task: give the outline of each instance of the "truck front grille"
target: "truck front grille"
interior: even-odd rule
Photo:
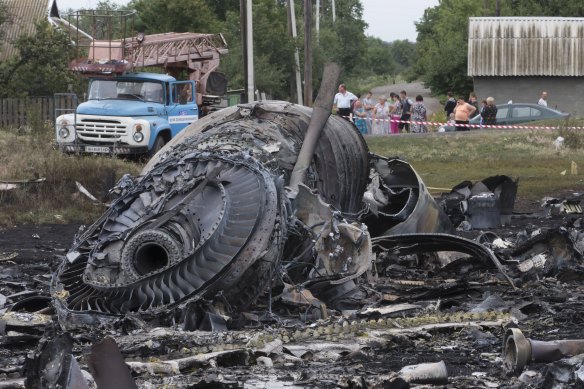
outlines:
[[[119,121],[117,120],[99,120],[85,119],[77,123],[77,133],[80,138],[84,140],[91,141],[91,140],[96,141],[102,140],[103,141],[117,141],[123,136],[127,134],[127,126]]]

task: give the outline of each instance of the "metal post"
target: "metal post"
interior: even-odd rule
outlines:
[[[297,47],[296,47],[294,55],[296,71],[295,70],[296,84],[296,88],[297,100],[299,105],[303,105],[302,83],[301,79],[300,70],[299,55],[299,51]],[[295,15],[295,9],[294,0],[288,0],[288,17],[290,25],[290,29],[292,37],[296,40],[297,36],[296,22]]]
[[[304,63],[304,101],[306,106],[311,107],[312,105],[312,0],[304,0],[304,24],[305,30],[304,53],[305,60]]]
[[[315,21],[316,39],[318,45],[319,43],[319,34],[320,14],[320,0],[316,0],[316,12]]]
[[[243,76],[244,74],[244,87],[247,87],[248,80],[247,76],[248,76],[247,62],[246,60],[247,56],[246,35],[246,9],[245,0],[240,0],[240,24],[241,38],[242,56],[244,71]],[[247,103],[247,92],[242,94],[243,100],[241,101]]]
[[[255,90],[254,68],[253,55],[254,52],[253,47],[253,25],[252,18],[253,20],[252,7],[252,0],[246,0],[246,35],[247,57],[246,61],[247,63],[247,86],[248,102],[253,101]]]
[[[334,24],[336,20],[336,15],[335,0],[332,0],[332,18]]]
[[[321,85],[316,99],[314,108],[311,116],[309,125],[296,161],[288,186],[289,191],[287,195],[291,198],[295,198],[298,191],[298,187],[300,183],[304,183],[306,178],[306,173],[312,161],[316,147],[322,131],[331,113],[335,93],[335,89],[340,73],[340,67],[335,63],[326,63],[324,68]]]

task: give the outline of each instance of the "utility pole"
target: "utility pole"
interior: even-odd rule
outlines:
[[[496,0],[496,16],[499,17],[500,15],[500,0]]]
[[[316,14],[315,19],[316,17],[315,24],[316,36],[317,46],[319,43],[319,34],[320,14],[320,0],[316,0]]]
[[[336,19],[336,15],[335,0],[331,0],[332,2],[332,16],[333,24],[335,23]]]
[[[253,53],[253,43],[252,0],[240,0],[240,24],[242,39],[244,66],[244,81],[246,89],[246,98],[248,103],[254,100],[255,87]]]
[[[298,47],[296,47],[294,55],[295,63],[296,91],[298,104],[303,106],[303,99],[302,84],[300,72],[299,53]],[[288,0],[288,14],[289,32],[296,42],[297,34],[295,14],[295,7],[294,0]]]
[[[304,24],[305,30],[304,53],[305,60],[304,63],[304,101],[306,106],[311,107],[312,105],[312,0],[304,0]]]

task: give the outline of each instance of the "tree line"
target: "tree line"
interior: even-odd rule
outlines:
[[[478,16],[555,16],[584,17],[584,3],[570,0],[441,0],[438,6],[427,8],[416,26],[418,33],[417,41],[397,40],[388,43],[365,34],[366,24],[363,18],[363,6],[360,0],[336,0],[336,21],[332,17],[331,1],[321,0],[319,37],[313,32],[313,90],[318,90],[323,62],[334,61],[342,66],[342,79],[354,93],[365,92],[368,86],[362,81],[371,78],[376,85],[392,82],[400,73],[409,81],[419,79],[437,95],[443,95],[448,91],[466,95],[472,89],[472,80],[467,74],[468,18]],[[124,9],[136,11],[137,17],[134,29],[148,34],[167,32],[181,32],[224,33],[231,52],[222,58],[221,70],[227,74],[230,89],[244,88],[243,61],[242,57],[239,0],[132,0]],[[40,21],[33,36],[20,36],[14,43],[20,54],[0,64],[0,97],[39,96],[65,91],[71,88],[83,94],[84,83],[67,69],[67,65],[74,55],[67,34],[53,28],[45,21]],[[296,48],[303,53],[303,1],[295,0],[298,36],[293,40],[288,31],[286,0],[253,0],[254,57],[257,88],[274,98],[295,101],[294,76],[295,69],[294,54]],[[0,0],[0,26],[11,22],[5,0]],[[120,6],[110,0],[101,0],[95,9],[122,10]],[[61,10],[62,17],[72,10]]]
[[[313,28],[313,90],[317,91],[324,62],[334,61],[342,65],[342,79],[356,92],[363,92],[360,80],[373,76],[383,79],[395,78],[397,74],[407,71],[416,61],[415,43],[404,40],[385,42],[377,38],[366,36],[365,31],[367,25],[363,19],[363,6],[360,0],[336,0],[336,18],[333,23],[331,1],[321,0],[320,32],[317,37]],[[239,0],[133,0],[126,6],[122,7],[110,0],[102,0],[95,9],[137,11],[133,33],[142,32],[146,34],[177,32],[223,33],[229,46],[230,53],[223,57],[220,70],[227,74],[230,89],[244,88],[244,71],[242,55]],[[71,89],[83,94],[83,82],[66,68],[76,53],[71,49],[69,37],[66,33],[52,27],[45,21],[39,21],[34,35],[22,36],[13,43],[21,54],[0,64],[0,97],[13,97],[49,95]],[[294,53],[297,48],[301,54],[301,68],[303,64],[302,54],[304,45],[303,1],[295,0],[298,36],[295,40],[288,33],[287,0],[253,0],[254,57],[256,80],[256,88],[274,98],[295,101],[294,75],[295,71]],[[10,23],[4,0],[0,0],[0,24]],[[66,19],[69,10],[60,10],[61,16]]]
[[[584,17],[584,2],[568,0],[441,0],[439,5],[426,9],[422,18],[416,25],[418,34],[416,44],[417,60],[414,65],[412,78],[420,78],[426,86],[430,88],[435,95],[443,95],[452,90],[455,94],[466,95],[473,89],[472,79],[467,76],[468,24],[469,17],[494,16],[541,16]]]

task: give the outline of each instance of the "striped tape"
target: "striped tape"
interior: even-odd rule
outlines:
[[[365,118],[361,118],[354,116],[341,116],[344,118],[351,120],[356,119],[360,119],[368,121],[403,123],[408,124],[415,124],[437,126],[463,127],[470,128],[481,128],[504,129],[540,129],[555,130],[561,128],[557,126],[534,126],[512,125],[487,125],[446,123],[440,122],[416,121],[407,121],[396,119],[387,119]],[[565,129],[572,129],[577,130],[584,129],[584,127],[562,127]]]

